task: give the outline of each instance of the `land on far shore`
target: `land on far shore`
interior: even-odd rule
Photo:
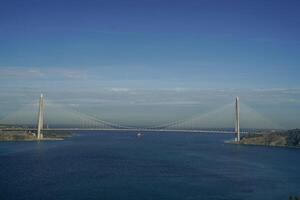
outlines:
[[[0,125],[0,141],[35,141],[37,140],[36,133],[34,132],[29,131],[25,131],[21,128],[23,127],[14,126],[14,128],[20,128],[20,130],[17,130],[17,129],[13,131],[7,130],[4,129],[12,127],[8,125]],[[44,136],[42,140],[62,140],[65,138],[73,136],[71,135],[73,134],[69,131],[61,131],[63,130],[57,131],[52,131],[46,130],[48,131],[43,131],[43,136]]]
[[[242,137],[239,143],[235,142],[231,142],[235,144],[250,145],[273,146],[284,147],[295,147],[300,148],[300,129],[291,129],[293,130],[281,131],[264,131],[257,133],[252,133],[242,136]]]

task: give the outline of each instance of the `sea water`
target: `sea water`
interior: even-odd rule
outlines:
[[[36,200],[40,199],[47,200],[53,199],[58,200],[94,199],[101,200],[153,200],[157,199],[168,200],[213,200],[264,199],[281,200],[288,199],[289,195],[300,196],[300,149],[284,148],[273,148],[254,146],[242,146],[223,143],[234,136],[230,134],[196,133],[146,132],[141,137],[137,137],[136,132],[114,131],[104,131],[100,132],[77,132],[74,137],[61,141],[25,142],[0,142],[0,199],[7,200],[27,199]]]

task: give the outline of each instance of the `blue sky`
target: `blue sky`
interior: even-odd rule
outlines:
[[[300,62],[300,5],[299,1],[218,0],[165,1],[161,0],[117,1],[112,0],[108,1],[6,1],[0,0],[0,93],[1,110],[7,114],[15,109],[13,103],[20,105],[25,104],[36,98],[40,90],[47,94],[48,98],[68,104],[78,104],[83,111],[90,112],[87,103],[96,102],[98,106],[89,104],[94,110],[103,111],[102,106],[121,106],[134,112],[138,109],[134,118],[144,118],[146,122],[151,117],[142,112],[146,107],[136,108],[141,105],[164,105],[164,108],[175,105],[176,115],[187,116],[226,104],[238,94],[244,102],[257,109],[260,113],[285,127],[297,127],[300,123],[296,118],[300,115],[300,86]],[[103,112],[104,117],[123,120],[128,113],[121,114],[116,110]],[[164,109],[158,109],[156,115],[163,115]],[[164,114],[165,118],[177,118],[171,112],[170,116]],[[194,109],[182,109],[188,105]],[[154,98],[149,102],[149,96]],[[135,108],[129,107],[136,104]]]

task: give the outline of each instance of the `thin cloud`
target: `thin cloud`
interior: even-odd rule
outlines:
[[[28,68],[6,67],[0,67],[0,78],[26,78],[43,77],[45,74],[38,68]]]
[[[63,69],[57,69],[53,70],[53,71],[58,73],[65,78],[72,79],[86,79],[88,76],[87,72],[83,70],[69,70],[65,69],[61,68]],[[50,72],[51,74],[51,71]]]
[[[110,88],[107,90],[114,92],[128,92],[132,89],[127,88],[117,87],[112,87],[114,88]]]
[[[4,79],[5,78],[13,79],[14,78],[35,79],[44,78],[51,78],[55,77],[56,78],[77,79],[84,79],[88,78],[88,72],[84,70],[78,69],[72,69],[72,70],[64,68],[56,68],[46,69],[34,67],[0,67],[0,78]]]

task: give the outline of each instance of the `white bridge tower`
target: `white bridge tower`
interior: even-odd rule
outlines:
[[[39,108],[38,117],[37,132],[37,139],[39,140],[43,139],[43,135],[42,131],[43,127],[44,109],[44,99],[43,94],[41,94],[39,102]]]
[[[240,112],[239,101],[239,97],[236,97],[235,106],[235,133],[236,135],[235,140],[236,142],[240,142]]]

